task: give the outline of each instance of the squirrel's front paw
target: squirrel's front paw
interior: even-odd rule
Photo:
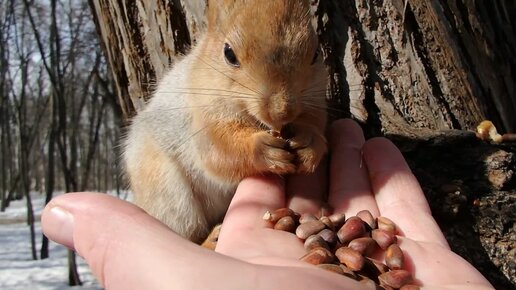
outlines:
[[[261,172],[270,172],[278,174],[286,174],[296,172],[296,167],[293,162],[296,156],[292,153],[288,151],[289,145],[288,141],[280,138],[275,137],[264,131],[263,132],[259,132],[254,135],[254,166]]]
[[[327,152],[327,144],[324,136],[324,132],[320,132],[320,130],[314,126],[302,124],[294,124],[291,129],[293,137],[289,138],[289,147],[296,153],[297,165],[297,172],[306,173],[313,172],[320,162],[322,158]]]

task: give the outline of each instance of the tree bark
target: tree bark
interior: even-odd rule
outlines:
[[[472,129],[484,118],[492,119],[501,131],[512,131],[516,129],[516,100],[510,96],[515,96],[516,62],[511,49],[516,46],[514,20],[508,17],[516,12],[515,6],[509,1],[454,1],[448,0],[330,1],[326,0],[318,2],[317,11],[322,44],[326,52],[327,62],[333,75],[331,102],[335,112],[351,111],[354,117],[366,121],[378,131],[413,136],[421,128],[433,130],[454,129]],[[194,43],[205,26],[204,16],[204,0],[188,1],[171,0],[122,2],[103,0],[89,0],[91,5],[115,80],[118,96],[126,118],[135,114],[149,97],[152,87],[170,65]],[[349,103],[348,96],[351,100],[351,107],[341,107]]]
[[[352,117],[363,123],[367,133],[372,136],[383,134],[398,139],[431,142],[450,129],[473,130],[484,119],[491,119],[501,132],[512,132],[516,130],[516,76],[516,27],[515,23],[516,7],[513,1],[429,0],[358,0],[352,1],[321,0],[312,1],[326,63],[331,74],[330,82],[329,111],[333,118]],[[135,114],[151,96],[153,86],[170,66],[195,43],[205,27],[205,0],[177,0],[127,1],[89,0],[113,75],[119,102],[126,120]],[[490,276],[491,281],[502,288],[508,286],[507,281],[499,281]]]
[[[184,54],[197,37],[204,24],[203,12],[204,6],[204,0],[195,0],[181,1],[177,0],[147,1],[138,0],[134,1],[89,0],[93,13],[114,78],[116,90],[124,116],[128,117],[134,115],[137,110],[143,107],[144,101],[150,97],[150,92],[156,82],[156,78],[162,76],[167,67],[175,61],[179,55]],[[184,9],[185,5],[192,9]]]

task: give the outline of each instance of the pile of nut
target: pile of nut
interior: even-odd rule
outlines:
[[[293,233],[304,242],[304,246],[307,252],[300,260],[317,266],[321,268],[359,281],[371,289],[397,289],[408,290],[421,289],[414,282],[414,278],[410,272],[404,269],[404,255],[397,243],[397,227],[390,219],[383,217],[374,218],[368,210],[361,211],[356,215],[346,219],[344,214],[334,214],[318,218],[311,214],[299,214],[288,208],[282,208],[271,212],[267,211],[262,218],[271,223],[275,229]],[[382,254],[384,262],[372,258],[374,253],[378,257],[378,252]]]

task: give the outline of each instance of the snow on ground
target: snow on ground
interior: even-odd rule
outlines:
[[[40,290],[62,290],[66,289],[83,290],[91,290],[102,289],[91,273],[88,266],[82,258],[77,257],[78,269],[81,279],[84,285],[80,287],[68,287],[67,248],[52,242],[49,245],[49,258],[44,260],[32,260],[30,240],[30,229],[26,222],[26,199],[19,201],[13,201],[6,212],[0,213],[0,289],[5,290],[25,290],[29,289]],[[44,194],[32,193],[35,216],[38,221],[35,225],[36,231],[36,243],[38,251],[38,258],[42,237],[40,219],[41,213],[44,206]]]

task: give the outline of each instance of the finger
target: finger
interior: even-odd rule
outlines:
[[[263,217],[266,211],[272,211],[286,206],[284,181],[278,176],[258,176],[246,178],[240,183],[228,209],[221,228],[216,248],[217,252],[233,257],[244,260],[259,256],[264,253],[270,253],[269,249],[276,250],[269,245],[276,239],[271,239],[262,234],[256,234],[262,230],[266,230],[271,227],[271,224],[263,219]],[[289,257],[298,250],[289,248],[288,251],[277,252],[272,251],[273,256]]]
[[[405,268],[414,273],[418,280],[420,280],[426,288],[431,289],[441,288],[445,285],[450,289],[493,289],[489,282],[483,277],[481,273],[465,260],[447,248],[434,243],[420,242],[416,242],[410,239],[402,237],[398,239],[398,243],[405,253]],[[450,267],[443,267],[443,265],[453,265],[453,271],[450,271]]]
[[[196,288],[193,279],[184,279],[199,272],[194,261],[203,261],[203,267],[208,267],[211,271],[203,271],[203,275],[211,277],[205,279],[214,281],[229,268],[242,269],[245,273],[245,265],[202,248],[178,236],[158,221],[148,215],[142,210],[131,204],[103,194],[79,193],[81,194],[68,194],[55,198],[45,207],[42,217],[43,232],[51,239],[74,249],[87,261],[96,277],[106,289],[162,289],[166,284],[168,289],[208,289],[208,284],[203,288]],[[215,261],[223,260],[228,265],[222,270],[209,266]]]
[[[326,159],[324,159],[313,174],[295,174],[287,178],[286,187],[288,199],[288,207],[299,213],[311,213],[316,215],[320,215],[321,209],[325,209],[327,206],[326,202],[327,198],[327,168],[328,164]]]
[[[362,131],[358,124],[351,120],[338,120],[330,128],[331,151],[330,172],[330,182],[329,201],[330,205],[334,207],[335,212],[344,212],[348,215],[354,215],[359,211],[366,209],[370,210],[373,215],[378,216],[378,210],[369,184],[369,180],[366,167],[362,160],[362,147],[365,141]]]
[[[262,218],[265,212],[274,210],[286,206],[284,181],[280,177],[274,176],[257,176],[244,179],[239,185],[226,214],[221,231],[235,231],[256,229],[258,227],[263,227],[267,224]]]
[[[388,140],[384,138],[375,138],[368,141],[364,146],[364,158],[367,165],[372,186],[381,215],[392,219],[401,229],[406,236],[412,239],[422,241],[435,242],[447,247],[447,243],[441,231],[433,218],[428,204],[419,184],[408,166],[399,150]]]

